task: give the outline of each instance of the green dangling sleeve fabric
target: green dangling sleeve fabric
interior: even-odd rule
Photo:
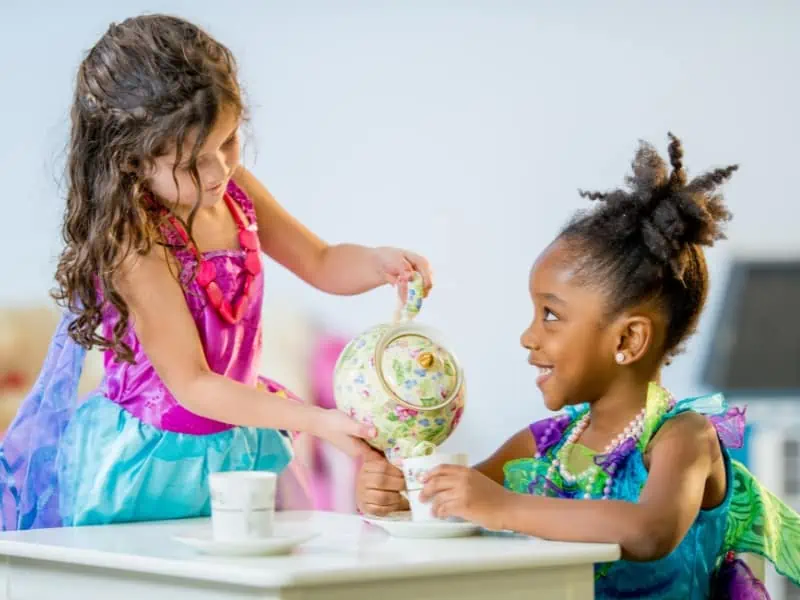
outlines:
[[[728,552],[757,554],[770,561],[779,573],[800,587],[800,515],[763,487],[744,465],[732,459],[733,491],[725,525],[725,534],[719,559],[723,559]],[[742,447],[744,431],[744,411],[729,408],[723,394],[711,394],[672,402],[669,392],[653,383],[649,390],[643,431],[638,441],[638,449],[643,454],[657,431],[667,420],[689,410],[702,414],[712,420],[723,445],[733,448]],[[506,486],[517,493],[533,493],[530,486],[538,481],[541,486],[534,492],[543,495],[561,496],[556,486],[547,480],[547,468],[553,458],[548,454],[547,458],[539,459],[529,458],[512,461],[505,466]],[[543,421],[552,429],[551,444],[560,439],[586,407],[573,407],[560,416]],[[538,423],[531,426],[539,451],[546,455],[552,448],[541,444],[535,429]],[[599,576],[609,569],[607,565],[597,571]]]
[[[761,485],[745,466],[732,459],[733,483],[733,492],[726,524],[726,533],[722,548],[723,556],[728,552],[757,554],[770,561],[778,572],[800,587],[800,515]],[[642,452],[659,426],[669,418],[691,409],[712,419],[723,444],[732,447],[740,447],[743,441],[744,425],[744,411],[730,411],[723,394],[716,394],[684,399],[677,402],[671,410],[665,410],[664,396],[669,393],[653,385],[648,396],[648,415],[652,415],[646,422],[640,445]]]
[[[796,585],[800,586],[800,515],[762,486],[743,464],[732,460],[734,483],[734,490],[729,512],[723,550],[738,553],[749,553],[759,555],[770,561],[778,572],[789,579]]]

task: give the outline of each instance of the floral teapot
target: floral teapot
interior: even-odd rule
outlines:
[[[393,323],[377,325],[350,341],[339,356],[334,370],[334,392],[337,408],[363,423],[374,425],[378,435],[368,442],[395,463],[409,457],[430,454],[449,437],[460,421],[465,403],[465,388],[463,372],[455,356],[445,348],[438,331],[412,322],[421,309],[423,297],[422,278],[418,274],[409,282],[406,302],[397,312]]]

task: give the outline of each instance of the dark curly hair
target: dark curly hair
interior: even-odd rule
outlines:
[[[154,211],[144,187],[144,174],[156,158],[175,148],[178,155],[172,177],[178,185],[176,171],[184,141],[193,133],[197,134],[189,160],[189,171],[200,195],[197,156],[222,109],[233,109],[241,117],[244,111],[235,61],[230,51],[198,27],[179,18],[163,15],[144,15],[113,24],[88,53],[78,69],[71,119],[71,131],[67,155],[67,203],[62,229],[65,246],[58,263],[54,299],[77,315],[68,331],[80,346],[112,349],[120,360],[132,361],[132,351],[124,341],[129,325],[129,309],[114,284],[121,264],[133,253],[143,255],[162,242],[160,237],[161,211]],[[105,307],[111,305],[120,313],[110,340],[98,333]],[[197,204],[184,225],[190,232]]]
[[[738,164],[716,169],[688,181],[683,162],[683,149],[680,140],[670,133],[669,154],[672,171],[649,143],[641,142],[632,164],[632,174],[626,177],[627,188],[603,193],[579,191],[580,196],[603,202],[593,210],[578,212],[559,237],[576,244],[584,259],[579,270],[588,283],[603,286],[608,291],[609,311],[612,315],[645,301],[656,300],[666,316],[667,325],[663,352],[667,359],[681,352],[681,344],[694,333],[708,294],[709,280],[703,248],[725,238],[723,226],[732,216],[717,190],[738,168]]]

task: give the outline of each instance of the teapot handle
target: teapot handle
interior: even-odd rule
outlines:
[[[424,284],[422,276],[415,271],[408,283],[405,301],[398,301],[398,306],[395,312],[394,322],[407,322],[413,320],[417,315],[420,312],[424,296]]]

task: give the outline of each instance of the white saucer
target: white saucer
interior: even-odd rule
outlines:
[[[222,556],[253,556],[282,555],[290,553],[294,548],[319,535],[313,532],[281,532],[268,538],[234,541],[222,541],[213,539],[210,531],[198,531],[181,535],[174,535],[173,539],[206,554],[210,554]]]
[[[405,538],[417,538],[424,539],[467,537],[475,534],[480,530],[479,526],[469,522],[437,520],[433,521],[412,521],[410,512],[397,512],[385,517],[377,517],[365,516],[361,517],[367,522],[381,528],[391,536]]]

